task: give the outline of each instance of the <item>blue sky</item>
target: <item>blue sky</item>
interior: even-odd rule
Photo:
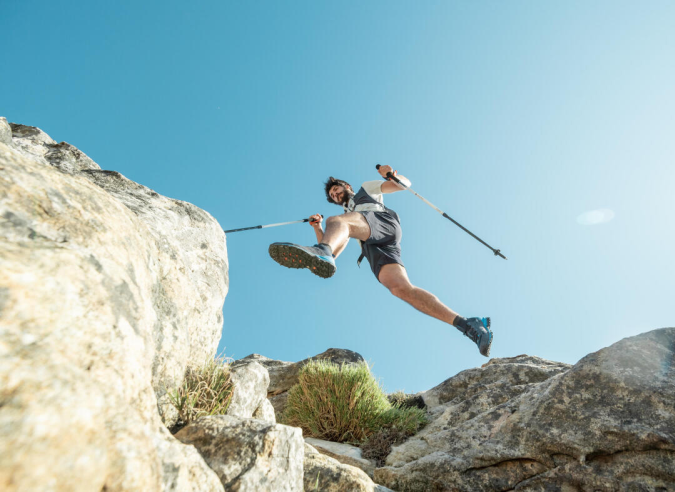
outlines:
[[[675,143],[675,4],[666,1],[466,2],[453,1],[227,2],[37,2],[3,2],[0,21],[3,62],[0,71],[0,114],[15,122],[40,127],[56,140],[72,143],[99,163],[165,195],[196,204],[211,213],[225,229],[296,220],[318,213],[328,216],[342,212],[323,198],[322,183],[330,174],[357,185],[377,178],[375,163],[389,164],[413,181],[413,188],[508,257],[503,261],[408,192],[387,195],[384,202],[399,213],[403,227],[403,258],[413,283],[428,290],[464,316],[492,316],[495,337],[492,357],[508,357],[525,353],[569,363],[624,337],[675,324],[673,304]],[[457,330],[422,314],[389,294],[365,265],[357,269],[358,246],[353,241],[339,259],[337,275],[328,280],[278,266],[267,254],[268,245],[279,240],[313,245],[315,236],[308,224],[229,234],[230,290],[224,306],[224,326],[220,349],[235,359],[254,353],[294,362],[336,346],[357,351],[367,359],[386,390],[425,391],[458,372],[487,362]],[[587,218],[613,218],[590,226]]]

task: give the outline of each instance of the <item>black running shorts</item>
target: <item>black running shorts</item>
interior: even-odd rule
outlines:
[[[395,263],[404,266],[401,257],[401,251],[400,244],[402,233],[399,217],[393,210],[387,209],[383,212],[367,211],[360,211],[370,226],[370,238],[362,244],[362,252],[368,260],[374,274],[379,282],[379,273],[383,265]]]

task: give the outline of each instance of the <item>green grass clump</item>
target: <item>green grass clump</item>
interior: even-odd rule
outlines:
[[[182,385],[168,393],[171,402],[178,411],[181,427],[202,416],[226,414],[225,413],[232,399],[233,385],[230,374],[229,366],[225,357],[218,357],[207,361],[199,367],[188,367]]]
[[[359,444],[367,440],[369,436],[384,428],[396,427],[414,432],[426,423],[425,412],[419,409],[402,409],[392,405],[371,373],[367,364],[363,363],[355,365],[347,364],[340,366],[331,362],[318,360],[310,362],[301,369],[298,382],[289,392],[286,410],[281,420],[285,424],[302,428],[304,436],[337,442]]]

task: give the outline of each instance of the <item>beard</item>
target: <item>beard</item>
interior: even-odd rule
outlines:
[[[338,205],[344,206],[348,206],[349,201],[355,194],[352,190],[345,188],[343,193],[342,194],[342,198],[340,202],[338,202]]]

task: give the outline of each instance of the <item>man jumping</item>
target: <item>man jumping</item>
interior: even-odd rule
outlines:
[[[328,202],[342,206],[345,214],[329,217],[326,221],[325,233],[321,227],[322,217],[318,214],[310,216],[310,223],[314,229],[318,244],[314,246],[301,246],[290,243],[273,243],[269,248],[270,256],[281,265],[292,268],[307,268],[313,273],[324,278],[330,278],[336,271],[335,260],[344,249],[351,237],[360,241],[362,251],[359,263],[366,257],[377,279],[393,294],[427,315],[434,317],[455,327],[477,344],[481,355],[489,356],[493,336],[490,327],[490,318],[463,318],[440,301],[435,295],[411,284],[401,258],[400,242],[402,234],[399,217],[394,211],[384,206],[383,195],[406,189],[392,181],[367,181],[356,194],[349,183],[330,177],[325,184],[325,191]],[[378,171],[383,178],[393,170],[389,165],[379,166]],[[408,188],[412,183],[399,174],[398,179]]]

